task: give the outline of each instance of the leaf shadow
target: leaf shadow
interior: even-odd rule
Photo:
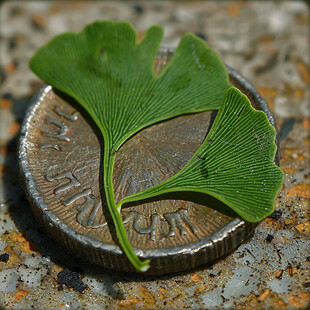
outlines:
[[[99,188],[100,194],[102,201],[102,211],[106,221],[109,228],[110,233],[114,243],[120,247],[120,244],[116,232],[115,226],[114,226],[112,217],[108,209],[106,197],[103,185],[104,184],[103,179],[103,169],[104,147],[104,139],[100,130],[94,122],[89,114],[75,99],[68,95],[58,90],[53,89],[56,95],[60,97],[60,98],[68,103],[75,109],[80,112],[83,117],[93,131],[97,137],[100,147],[100,154],[99,179]]]
[[[157,197],[150,198],[143,200],[125,203],[122,207],[124,209],[137,206],[143,204],[151,203],[160,201],[165,200],[181,200],[190,201],[199,205],[203,205],[229,217],[234,218],[238,217],[238,214],[235,212],[225,204],[219,200],[207,194],[196,192],[185,191],[183,192],[176,192],[168,193],[156,196]]]

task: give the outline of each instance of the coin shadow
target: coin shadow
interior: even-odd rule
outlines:
[[[6,143],[3,165],[6,169],[5,173],[1,174],[2,178],[4,203],[1,207],[1,211],[8,212],[15,226],[11,227],[3,234],[5,239],[10,239],[11,235],[20,234],[20,242],[25,242],[29,245],[29,249],[22,255],[30,255],[33,257],[40,255],[45,262],[50,261],[62,267],[83,275],[93,276],[101,282],[105,291],[114,299],[124,300],[122,292],[114,288],[114,283],[119,281],[118,275],[113,271],[105,269],[103,267],[94,265],[70,254],[70,253],[49,236],[45,229],[43,224],[38,221],[23,190],[21,181],[18,177],[18,153],[19,131]],[[21,125],[25,117],[28,108],[33,100],[32,97],[17,99],[10,97],[12,101],[12,107],[11,111],[14,116],[17,123]]]

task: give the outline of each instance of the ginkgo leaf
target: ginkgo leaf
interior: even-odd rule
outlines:
[[[140,200],[171,192],[188,191],[201,192],[217,198],[231,208],[245,220],[251,222],[258,222],[273,212],[276,196],[282,184],[283,174],[280,168],[273,163],[276,150],[275,139],[275,128],[269,124],[267,117],[264,112],[253,109],[249,100],[237,88],[231,88],[226,93],[220,109],[211,129],[203,143],[188,163],[176,175],[156,186],[146,190],[126,197],[120,201],[119,205],[127,202]]]
[[[30,61],[30,67],[39,77],[54,87],[68,94],[77,100],[87,111],[102,131],[105,142],[112,152],[117,151],[124,141],[141,129],[157,122],[183,114],[200,112],[206,110],[218,110],[224,93],[230,86],[226,69],[213,50],[209,49],[205,42],[191,34],[186,34],[182,39],[172,58],[159,75],[155,76],[153,72],[153,63],[162,38],[162,29],[157,26],[151,27],[145,34],[141,42],[136,43],[136,32],[128,22],[94,22],[79,33],[66,33],[58,36],[45,46],[41,47]]]
[[[100,130],[104,138],[103,185],[108,207],[115,225],[120,244],[132,264],[140,271],[145,271],[149,266],[149,261],[140,262],[129,243],[120,215],[120,209],[116,206],[112,182],[113,166],[117,150],[127,139],[140,130],[152,124],[183,114],[194,113],[202,111],[218,109],[225,92],[230,86],[226,69],[214,51],[208,48],[205,42],[191,34],[186,34],[182,39],[173,56],[161,73],[155,76],[153,70],[153,64],[162,36],[162,29],[157,26],[151,27],[145,34],[141,42],[137,42],[137,34],[128,22],[120,22],[102,21],[88,25],[84,30],[77,34],[71,32],[59,35],[46,45],[40,48],[30,61],[30,67],[40,78],[57,89],[71,96],[84,107]]]

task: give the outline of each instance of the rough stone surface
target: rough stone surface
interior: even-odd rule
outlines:
[[[10,1],[1,3],[0,14],[0,97],[0,255],[9,254],[8,262],[0,261],[0,305],[8,309],[108,309],[115,308],[178,309],[182,308],[201,309],[292,309],[305,308],[310,300],[309,280],[310,276],[309,241],[309,213],[310,185],[309,148],[310,144],[309,71],[309,9],[303,1],[232,1],[228,2],[196,1],[103,2]],[[159,24],[166,30],[162,46],[175,47],[184,33],[190,31],[206,39],[208,44],[219,53],[223,61],[244,75],[258,90],[267,101],[276,118],[281,135],[281,167],[285,174],[285,182],[276,202],[276,212],[259,224],[252,239],[242,245],[234,252],[208,266],[186,273],[173,274],[162,277],[146,277],[116,273],[83,263],[64,252],[40,228],[21,190],[17,176],[16,159],[16,140],[19,128],[30,100],[42,84],[28,68],[28,61],[38,47],[47,42],[55,35],[65,31],[80,31],[86,24],[99,19],[129,20],[141,35],[152,24]],[[57,283],[57,276],[64,268],[77,273],[82,268],[85,274],[81,281],[87,288],[81,293]],[[275,237],[269,242],[265,238],[269,235]]]

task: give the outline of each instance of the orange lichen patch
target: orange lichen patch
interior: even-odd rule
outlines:
[[[168,292],[169,291],[164,288],[160,286],[159,289],[160,292],[159,297],[162,299],[166,298],[168,296],[166,296]]]
[[[10,253],[9,259],[7,263],[8,264],[12,265],[16,265],[21,263],[21,259],[18,256],[13,250],[10,246],[6,246],[4,249],[4,251]]]
[[[10,168],[8,166],[4,165],[0,165],[0,173],[6,173],[10,172]]]
[[[306,222],[295,226],[295,227],[298,231],[304,234],[310,234],[310,221],[308,221]]]
[[[50,13],[51,15],[55,15],[57,13],[61,10],[59,3],[53,3],[50,8]]]
[[[143,286],[141,286],[141,300],[143,303],[143,307],[148,309],[153,308],[156,302],[156,301],[153,295],[149,292],[147,288]]]
[[[160,293],[159,295],[158,293],[158,298],[162,299],[166,299],[166,296]]]
[[[293,223],[293,220],[288,218],[284,220],[284,222],[287,226],[288,225]]]
[[[199,292],[201,292],[207,289],[207,286],[206,285],[202,285],[198,287],[197,290]]]
[[[192,274],[190,278],[191,278],[192,281],[197,282],[200,280],[201,280],[201,279],[197,273],[193,273],[195,274]]]
[[[275,38],[273,37],[275,36],[269,35],[262,35],[261,37],[260,35],[259,42],[260,43],[264,43],[262,44],[266,43],[270,43],[273,42]]]
[[[5,68],[4,67],[6,73],[11,73],[15,71],[17,67],[18,66],[14,63],[13,63],[6,65]]]
[[[310,300],[309,301],[310,294],[306,293],[301,293],[296,296],[293,295],[288,297],[288,302],[294,306],[299,308],[303,308],[306,307]]]
[[[310,184],[309,184],[302,182],[301,183],[292,187],[289,191],[286,196],[289,197],[296,195],[299,196],[306,198],[310,198]]]
[[[168,292],[169,291],[162,287],[159,287],[159,289],[161,293],[162,294],[166,295]]]
[[[236,17],[238,16],[240,12],[241,6],[239,3],[233,3],[235,4],[228,5],[226,9],[228,13],[231,17]]]
[[[283,270],[278,270],[275,275],[276,278],[280,278],[283,272]]]
[[[15,254],[15,253],[11,247],[10,246],[6,246],[4,249],[5,251],[10,253],[11,254]]]
[[[299,293],[298,296],[305,299],[305,300],[310,301],[310,293],[302,292],[303,293]]]
[[[304,93],[305,93],[303,89],[295,89],[294,94],[295,97],[299,99],[303,99],[304,97]]]
[[[294,160],[295,161],[301,161],[305,159],[305,158],[304,154],[298,153],[299,152],[295,149],[285,149],[283,153],[283,155],[285,158],[289,158]]]
[[[304,155],[303,154],[299,154],[297,158],[296,157],[296,161],[304,161],[306,159]]]
[[[0,107],[4,109],[10,108],[12,104],[11,100],[4,98],[2,98],[0,102]]]
[[[28,292],[23,290],[19,290],[14,296],[14,298],[13,296],[14,301],[18,301],[22,299],[23,298],[28,295]]]
[[[155,304],[155,299],[150,293],[144,286],[141,286],[140,292],[141,292],[140,298],[141,296],[141,300],[143,303],[143,307],[148,308],[152,308]]]
[[[305,129],[309,129],[310,131],[310,119],[308,118],[304,118],[303,121],[303,126]]]
[[[265,289],[261,295],[257,298],[258,301],[262,301],[265,300],[270,293],[270,290],[269,289]]]
[[[54,265],[51,269],[51,271],[58,273],[57,274],[63,270],[63,268],[57,265]]]
[[[281,225],[280,222],[276,221],[275,219],[269,218],[268,217],[264,219],[264,222],[268,225],[272,226],[277,229],[279,229]]]
[[[167,305],[170,305],[176,307],[178,309],[184,308],[186,306],[184,302],[180,301],[179,302],[177,301],[168,300],[167,303]]]
[[[276,97],[278,93],[278,90],[276,88],[270,87],[259,87],[261,88],[257,88],[258,92],[263,96]]]
[[[286,173],[292,172],[296,171],[296,168],[294,167],[289,167],[285,168],[281,167],[282,171]],[[285,159],[283,158],[282,157],[281,162],[285,162]]]
[[[258,90],[258,91],[262,96],[268,103],[271,109],[272,111],[274,106],[274,101],[276,97],[278,94],[278,90],[276,88],[270,87],[261,87],[256,89]]]
[[[303,80],[307,83],[309,83],[310,82],[310,78],[309,69],[306,64],[301,61],[298,61],[297,66],[297,68]]]
[[[273,302],[272,301],[271,305],[277,307],[275,308],[284,309],[286,308],[286,303],[284,301],[280,300],[277,301]]]
[[[15,122],[10,126],[8,134],[12,136],[15,135],[16,135],[20,128],[20,124],[17,122]]]
[[[132,298],[127,298],[118,303],[119,308],[120,307],[127,308],[129,308],[127,307],[132,308],[136,306],[136,304],[140,302],[139,298],[134,297]]]
[[[32,21],[33,25],[37,26],[36,27],[40,29],[44,28],[45,24],[45,19],[43,15],[41,14],[34,14],[32,17]]]
[[[290,267],[289,269],[288,267],[288,272],[290,276],[293,276],[297,273],[298,269],[297,267]]]
[[[11,241],[16,242],[18,243],[22,251],[29,253],[37,253],[38,255],[38,252],[32,248],[32,246],[29,241],[26,240],[24,236],[15,232],[12,233],[8,235],[8,236]]]
[[[8,153],[8,151],[7,147],[3,146],[5,147],[1,147],[0,149],[0,153],[4,155]],[[1,167],[4,165],[1,165],[0,168],[0,172],[2,172],[1,169]]]

